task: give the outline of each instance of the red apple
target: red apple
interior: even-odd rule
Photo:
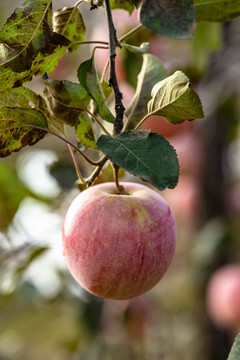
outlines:
[[[63,226],[63,246],[65,261],[73,277],[88,291],[100,297],[123,300],[136,297],[146,292],[156,285],[168,269],[174,254],[176,239],[176,230],[175,221],[171,210],[166,202],[159,193],[143,185],[135,183],[123,183],[126,194],[117,194],[115,183],[103,183],[87,189],[77,196],[68,209]]]
[[[214,323],[220,328],[231,329],[240,329],[240,265],[231,264],[223,267],[218,270],[214,273],[210,279],[207,289],[207,296],[206,298],[209,315]]]

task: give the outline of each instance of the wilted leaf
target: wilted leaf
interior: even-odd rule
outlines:
[[[229,21],[239,16],[240,16],[240,1],[238,0],[210,0],[206,1],[200,0],[194,0],[194,3],[197,14],[197,20],[200,21],[214,21],[214,22],[218,21],[222,22],[223,21]]]
[[[35,126],[40,127],[47,130],[48,126],[47,121],[44,115],[39,111],[33,109],[29,109],[9,107],[5,107],[0,109],[0,157],[5,157],[9,155],[13,152],[21,150],[24,146],[29,145],[33,145],[44,137],[46,133],[46,131],[33,127]]]
[[[55,11],[53,15],[53,30],[57,33],[65,36],[70,42],[74,43],[83,41],[85,37],[85,26],[83,21],[82,16],[77,7],[65,7]],[[73,47],[70,47],[69,50],[70,51],[74,50],[81,45],[80,44]]]
[[[196,14],[194,6],[192,0],[181,0],[183,1],[175,0],[143,0],[142,4],[139,10],[139,16],[140,20],[144,27],[149,29],[160,35],[178,39],[188,38],[192,37],[193,33]]]
[[[26,0],[24,4],[15,10],[3,27],[0,33],[0,66],[8,67],[15,72],[23,72],[30,69],[32,65],[32,63],[41,52],[44,57],[45,56],[53,53],[59,45],[67,46],[70,42],[63,36],[53,32],[51,27],[52,9],[52,2],[49,0]]]
[[[147,107],[147,103],[151,98],[151,92],[154,85],[159,81],[167,77],[167,72],[162,63],[159,59],[154,56],[150,54],[143,54],[143,61],[141,70],[138,76],[138,81],[136,91],[132,100],[125,112],[125,116],[131,120],[131,121],[138,122],[148,113]]]
[[[126,44],[125,47],[129,50],[135,52],[143,53],[147,53],[149,50],[149,43],[147,42],[142,43],[138,48],[138,46],[134,46],[129,44]]]
[[[152,90],[152,98],[148,104],[148,113],[151,115],[156,115],[163,116],[169,122],[175,124],[179,124],[186,120],[191,120],[204,117],[203,111],[202,107],[201,102],[197,94],[191,89],[189,80],[187,76],[180,71],[176,71],[173,75],[166,78],[155,85]]]
[[[112,123],[114,122],[114,116],[106,105],[105,102],[106,100],[103,93],[98,77],[94,63],[93,57],[88,60],[84,62],[79,66],[78,71],[78,76],[80,83],[85,89],[89,94],[94,101],[96,110],[102,118],[102,119]]]
[[[84,145],[91,148],[96,149],[97,149],[97,147],[92,128],[91,124],[91,120],[88,114],[86,113],[82,113],[84,114],[80,115],[79,120],[75,127],[75,133],[79,142]]]
[[[46,86],[44,91],[48,104],[49,111],[52,117],[63,122],[74,127],[79,120],[79,116],[88,106],[91,99],[88,93],[82,85],[65,80],[59,81],[48,78],[43,80]]]
[[[107,135],[103,135],[97,140],[97,145],[109,158],[112,162],[130,173],[138,176],[145,181],[147,181],[160,190],[167,188],[173,188],[177,185],[179,173],[179,166],[175,150],[165,138],[149,131],[134,130],[123,133],[119,136],[115,138]]]
[[[134,9],[134,1],[130,0],[110,0],[110,4],[112,9],[123,9],[127,11],[131,14]]]
[[[240,358],[240,334],[238,334],[237,337],[236,337],[233,345],[227,360],[239,360]]]

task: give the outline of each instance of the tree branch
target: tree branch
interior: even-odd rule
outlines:
[[[109,82],[109,86],[113,88],[115,96],[115,108],[116,118],[115,118],[113,134],[114,136],[118,136],[122,132],[123,126],[124,107],[122,101],[123,96],[119,88],[116,75],[115,62],[116,54],[115,50],[115,46],[121,47],[121,43],[119,41],[117,37],[117,33],[113,23],[112,14],[110,3],[110,0],[105,0],[108,21],[109,35],[109,57],[110,69]]]

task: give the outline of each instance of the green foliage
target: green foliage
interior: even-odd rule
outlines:
[[[132,174],[139,176],[142,180],[147,181],[156,187],[160,190],[167,188],[174,188],[178,182],[179,170],[179,166],[175,150],[169,143],[168,141],[161,136],[149,131],[133,130],[131,131],[126,131],[116,138],[110,136],[102,135],[97,142],[98,147],[117,165]]]
[[[33,109],[28,109],[13,107],[4,107],[0,109],[0,156],[1,157],[5,157],[9,155],[13,152],[21,150],[24,146],[29,145],[33,145],[44,137],[48,126],[46,118],[41,112]]]
[[[181,0],[183,1],[175,0],[170,1],[168,0],[163,0],[159,1],[153,0],[143,0],[142,4],[139,10],[139,15],[141,23],[147,28],[151,30],[160,35],[174,38],[179,39],[192,37],[194,28],[194,23],[196,15],[192,0]]]
[[[194,0],[194,4],[196,9],[197,15],[197,20],[200,21],[221,21],[219,22],[225,21],[229,21],[239,16],[240,16],[240,1],[238,0],[210,0],[206,2],[207,1],[199,0]]]
[[[69,40],[58,34],[53,32],[51,27],[52,7],[52,2],[49,0],[45,1],[33,0],[26,0],[24,4],[14,11],[14,12],[3,27],[0,33],[0,52],[1,56],[0,61],[0,66],[8,67],[15,72],[23,72],[31,68],[33,60],[35,60],[39,53],[45,56],[51,54],[59,45],[66,46],[69,44]]]
[[[159,82],[153,87],[152,92],[152,98],[148,104],[148,113],[151,115],[157,115],[165,117],[168,122],[175,124],[179,124],[186,120],[192,120],[197,118],[201,118],[204,116],[202,106],[200,100],[198,96],[190,87],[189,79],[184,73],[180,71],[176,71],[173,75]]]
[[[48,108],[51,115],[54,119],[63,121],[65,123],[72,126],[75,126],[79,119],[79,115],[87,108],[91,99],[87,91],[79,84],[71,82],[66,80],[60,81],[48,78],[43,80],[46,86],[44,93],[47,100]]]
[[[238,334],[236,338],[232,347],[231,351],[227,360],[238,360],[240,357],[240,334]]]
[[[110,4],[112,9],[122,9],[126,10],[131,14],[134,9],[134,1],[132,0],[110,0]]]
[[[147,114],[148,110],[147,109],[147,104],[151,97],[151,92],[154,85],[159,81],[163,80],[167,76],[167,72],[162,63],[158,58],[150,54],[143,54],[143,60],[142,67],[138,76],[138,81],[136,90],[133,98],[125,113],[126,117],[130,119],[134,122],[139,122],[140,119]]]
[[[111,123],[115,122],[114,121],[114,116],[106,105],[105,100],[104,94],[100,84],[94,63],[94,59],[92,56],[90,59],[84,62],[79,66],[78,71],[78,76],[80,83],[85,89],[94,101],[96,110],[103,119]]]

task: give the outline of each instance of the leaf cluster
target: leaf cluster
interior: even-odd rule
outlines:
[[[124,132],[116,137],[112,136],[115,117],[113,110],[111,90],[104,81],[99,79],[94,62],[94,51],[90,58],[79,65],[77,70],[78,82],[51,79],[48,75],[55,69],[61,57],[68,51],[73,51],[88,43],[85,39],[86,32],[83,18],[80,11],[81,6],[65,7],[52,13],[52,0],[26,0],[7,20],[0,32],[0,157],[5,157],[27,145],[33,145],[49,134],[56,135],[83,156],[94,168],[90,178],[82,179],[81,171],[76,167],[81,182],[90,184],[95,181],[105,163],[109,159],[116,165],[150,183],[161,190],[167,187],[174,188],[178,182],[179,168],[176,152],[167,140],[161,136],[147,131],[139,130],[143,122],[151,115],[156,115],[156,121],[162,121],[162,117],[173,125],[204,116],[200,99],[191,87],[188,77],[180,70],[169,76],[163,64],[159,59],[148,53],[148,44],[144,43],[139,47],[127,44],[128,50],[139,52],[143,59],[135,94],[124,115]],[[159,35],[179,39],[192,37],[195,22],[203,20],[214,21],[226,21],[240,15],[240,1],[220,1],[211,0],[207,2],[187,0],[181,1],[157,0],[110,0],[111,8],[122,8],[131,13],[136,6],[141,25]],[[25,83],[30,82],[33,76],[41,76],[45,87],[41,96],[25,87]],[[73,127],[76,136],[77,146],[66,138],[65,130],[67,126]],[[98,155],[98,160],[90,160],[85,153],[85,148],[90,148],[105,156]]]

